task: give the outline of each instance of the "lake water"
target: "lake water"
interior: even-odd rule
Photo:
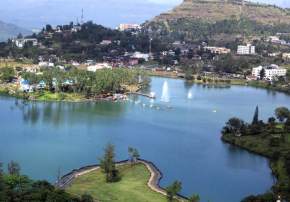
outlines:
[[[142,158],[152,161],[160,168],[164,175],[160,185],[166,186],[175,180],[182,180],[183,188],[182,194],[188,195],[199,193],[203,201],[220,202],[237,202],[247,195],[263,193],[269,190],[274,181],[266,159],[223,143],[220,139],[220,131],[226,121],[233,116],[241,117],[247,121],[251,121],[256,105],[259,105],[261,118],[265,119],[273,114],[274,109],[279,106],[285,106],[290,107],[290,97],[286,95],[249,87],[235,86],[228,88],[211,88],[200,85],[188,85],[183,80],[168,79],[153,77],[149,91],[155,92],[157,97],[155,101],[142,97],[131,97],[130,101],[119,103],[102,102],[98,103],[44,103],[26,102],[7,97],[0,97],[0,161],[6,163],[13,159],[21,164],[22,171],[35,179],[45,179],[54,182],[57,177],[58,169],[64,174],[71,170],[85,165],[97,163],[105,145],[109,142],[115,144],[118,161],[127,158],[127,148],[130,146],[138,148]],[[161,101],[161,96],[163,101],[171,101],[167,103]]]

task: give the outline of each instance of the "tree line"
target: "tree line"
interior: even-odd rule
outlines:
[[[53,69],[44,69],[41,74],[38,74],[26,72],[22,73],[21,77],[28,81],[31,85],[35,84],[36,85],[43,81],[45,84],[45,90],[52,92],[71,92],[83,94],[90,97],[102,94],[113,93],[121,93],[126,91],[126,85],[133,85],[148,84],[149,80],[144,71],[138,70],[130,70],[125,68],[107,69],[99,70],[95,72],[92,72],[84,70],[74,69],[70,71],[63,71],[55,68]],[[140,78],[142,78],[142,82],[141,84]]]
[[[11,161],[7,166],[7,170],[8,171],[4,172],[3,165],[4,164],[0,163],[0,202],[23,202],[27,201],[31,202],[35,201],[36,202],[55,202],[59,201],[64,202],[94,202],[93,198],[89,195],[85,194],[80,197],[73,196],[63,190],[57,189],[53,185],[46,181],[35,181],[31,179],[27,176],[21,174],[21,169],[18,163]]]

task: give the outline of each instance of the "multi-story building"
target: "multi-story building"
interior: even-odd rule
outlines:
[[[209,51],[214,54],[228,54],[232,51],[231,50],[224,47],[216,47],[206,46],[205,45],[204,50]]]
[[[138,24],[120,24],[118,28],[120,31],[133,30],[137,30],[141,29],[141,26]]]
[[[87,67],[87,71],[96,72],[97,70],[106,69],[112,69],[112,66],[110,64],[106,63],[98,63],[94,65],[92,65]]]
[[[252,76],[256,78],[257,79],[264,79],[272,81],[275,77],[282,77],[286,76],[287,72],[288,71],[284,68],[279,67],[278,65],[272,64],[273,65],[265,66],[260,66],[252,69]],[[264,68],[264,72],[265,70],[264,78],[260,78],[261,76],[261,72]]]
[[[34,46],[37,46],[38,44],[38,40],[33,38],[24,38],[20,39],[13,39],[12,41],[15,45],[15,46],[19,48],[23,48],[26,43],[30,43]]]
[[[237,49],[237,54],[240,55],[252,55],[256,54],[255,46],[253,46],[250,44],[245,45],[247,46],[239,45]]]

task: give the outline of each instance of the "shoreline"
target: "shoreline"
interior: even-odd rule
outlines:
[[[270,189],[272,193],[272,188],[279,183],[279,173],[275,172],[273,164],[276,163],[270,158],[272,157],[268,155],[261,152],[255,151],[255,150],[242,145],[236,143],[236,141],[232,141],[228,139],[227,138],[226,136],[222,135],[221,137],[221,141],[225,144],[227,144],[234,147],[244,150],[252,154],[260,156],[266,158],[268,161],[269,167],[271,171],[272,176],[276,179],[274,181],[273,179],[273,184],[270,188]],[[261,193],[262,195],[266,193]],[[245,197],[247,197],[246,195]]]
[[[1,84],[0,87],[0,96],[5,96],[22,100],[33,102],[54,102],[75,103],[79,103],[102,102],[118,102],[127,100],[127,95],[134,94],[139,94],[148,97],[151,95],[142,94],[138,92],[143,88],[143,85],[138,85],[134,90],[130,89],[125,91],[121,93],[112,93],[102,94],[86,98],[86,96],[79,93],[63,93],[55,92],[43,91],[43,95],[39,92],[26,93],[18,91],[15,89],[15,85],[13,88],[7,84]],[[64,96],[64,99],[60,98],[60,96]],[[44,96],[52,96],[48,98]]]
[[[171,72],[164,72],[160,73],[152,72],[150,70],[149,75],[153,77],[158,77],[176,79],[180,79],[185,81],[189,83],[203,85],[222,86],[246,86],[255,88],[268,90],[270,91],[283,93],[287,95],[290,95],[290,89],[288,90],[275,87],[266,87],[265,84],[261,83],[257,83],[260,81],[249,81],[245,79],[244,80],[240,79],[230,79],[226,81],[231,81],[229,82],[220,82],[222,81],[214,82],[203,82],[203,80],[186,80],[185,78],[178,76],[175,72],[174,74]]]
[[[163,173],[159,170],[155,164],[149,161],[142,159],[138,159],[136,163],[139,163],[144,165],[150,173],[150,177],[148,181],[147,180],[147,185],[152,191],[156,192],[165,196],[167,196],[166,190],[162,187],[160,185],[161,180],[163,177]],[[96,164],[98,165],[91,165],[80,168],[79,169],[75,169],[63,176],[55,183],[55,186],[61,189],[65,189],[67,188],[72,184],[75,179],[90,172],[95,171],[100,169],[100,165]],[[183,202],[188,201],[188,198],[180,194],[179,193],[176,197],[179,201]],[[116,162],[116,167],[132,163],[128,160],[126,160],[122,161]]]
[[[0,95],[12,97],[19,99],[30,101],[41,102],[55,102],[74,103],[78,103],[101,102],[116,102],[126,100],[125,98],[119,99],[114,99],[114,96],[112,95],[105,97],[105,94],[96,96],[95,97],[87,98],[84,95],[76,93],[64,93],[64,96],[75,97],[75,98],[67,98],[62,99],[54,98],[41,98],[42,95],[38,95],[38,98],[33,98],[33,94],[26,96],[23,92],[18,92],[14,88],[12,94],[9,88],[9,84],[7,84],[7,87],[2,85],[0,85]],[[192,84],[211,86],[229,87],[234,86],[243,86],[250,87],[267,90],[276,93],[276,92],[283,93],[286,95],[290,95],[290,91],[273,87],[268,88],[262,83],[256,83],[250,82],[246,80],[230,80],[222,82],[221,81],[215,82],[203,82],[203,80],[191,80],[187,81],[187,80],[177,75],[173,75],[172,72],[168,73],[167,72],[158,74],[154,74],[154,72],[149,72],[151,77],[157,77],[175,79],[179,79]],[[143,96],[150,97],[150,95],[139,93],[142,88],[142,85],[133,90],[134,91],[130,90],[119,94],[119,95],[126,96],[130,94],[139,94]],[[51,93],[50,96],[61,96],[61,93]]]

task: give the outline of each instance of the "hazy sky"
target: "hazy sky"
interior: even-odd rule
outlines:
[[[66,23],[74,21],[81,16],[81,10],[83,7],[85,20],[92,20],[97,23],[107,26],[114,27],[121,23],[141,23],[161,13],[166,11],[179,4],[183,0],[0,0],[0,20],[16,24],[30,29],[35,28],[39,28],[48,23],[54,25]],[[285,7],[290,7],[290,0],[255,0],[255,1],[274,4]]]

